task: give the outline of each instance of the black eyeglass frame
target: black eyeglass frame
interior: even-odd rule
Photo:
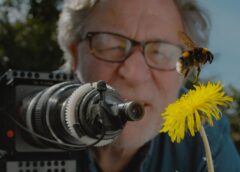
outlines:
[[[81,42],[85,40],[88,40],[90,49],[91,50],[93,49],[92,44],[92,39],[95,35],[100,34],[108,34],[118,36],[126,39],[129,40],[131,45],[129,51],[123,59],[115,61],[111,61],[111,60],[104,59],[95,55],[91,52],[94,57],[100,60],[105,61],[111,63],[121,63],[128,59],[132,53],[135,46],[141,46],[142,50],[142,52],[144,59],[145,62],[149,68],[161,71],[171,71],[176,70],[176,67],[172,69],[162,69],[149,65],[149,63],[147,61],[145,53],[145,46],[150,43],[164,43],[171,44],[179,48],[183,53],[184,49],[180,44],[173,44],[173,43],[162,40],[157,39],[159,40],[143,41],[137,41],[120,34],[112,32],[87,32],[86,35],[79,41]]]

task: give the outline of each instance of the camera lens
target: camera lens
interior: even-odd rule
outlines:
[[[138,102],[130,102],[127,106],[127,114],[130,120],[134,121],[139,120],[143,117],[144,113],[144,109],[142,104]]]

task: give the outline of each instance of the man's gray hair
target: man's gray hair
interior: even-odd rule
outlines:
[[[86,19],[94,5],[95,5],[101,0],[65,0],[63,4],[63,8],[58,22],[58,42],[60,46],[64,53],[64,57],[66,61],[65,65],[63,67],[64,72],[71,72],[71,61],[72,59],[71,54],[69,51],[69,45],[79,40],[82,36],[85,24]],[[206,46],[208,42],[210,26],[209,18],[205,9],[204,11],[197,2],[196,0],[174,0],[180,12],[183,22],[185,31],[198,45],[202,46]]]

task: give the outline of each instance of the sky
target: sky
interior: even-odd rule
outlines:
[[[238,89],[240,89],[240,0],[199,0],[203,7],[207,8],[212,21],[212,31],[211,29],[209,48],[211,52],[216,53],[216,57],[211,65],[206,65],[202,71],[201,76],[203,78],[213,78],[214,82],[220,80],[226,86],[230,84],[234,86]]]

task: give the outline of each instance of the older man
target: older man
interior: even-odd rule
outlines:
[[[204,160],[204,154],[202,142],[198,136],[194,138],[187,138],[180,144],[172,144],[167,136],[159,133],[163,121],[160,115],[168,104],[176,100],[184,81],[183,77],[178,74],[175,69],[176,62],[181,53],[182,49],[178,35],[178,31],[185,31],[195,40],[203,44],[207,43],[208,29],[208,24],[203,13],[194,1],[186,0],[102,0],[96,1],[92,0],[65,0],[64,7],[59,22],[59,42],[65,53],[69,67],[76,73],[82,82],[90,82],[100,80],[104,80],[110,85],[116,89],[124,99],[137,100],[144,103],[145,115],[143,119],[137,122],[128,123],[121,134],[114,142],[109,145],[86,151],[80,155],[84,159],[80,165],[83,171],[102,171],[106,172],[129,171],[162,171],[166,172],[181,171],[187,172],[198,171],[206,171],[206,163]],[[228,125],[224,119],[216,124],[216,128],[208,130],[211,144],[215,168],[216,171],[240,171],[240,162],[237,154],[228,134]]]

